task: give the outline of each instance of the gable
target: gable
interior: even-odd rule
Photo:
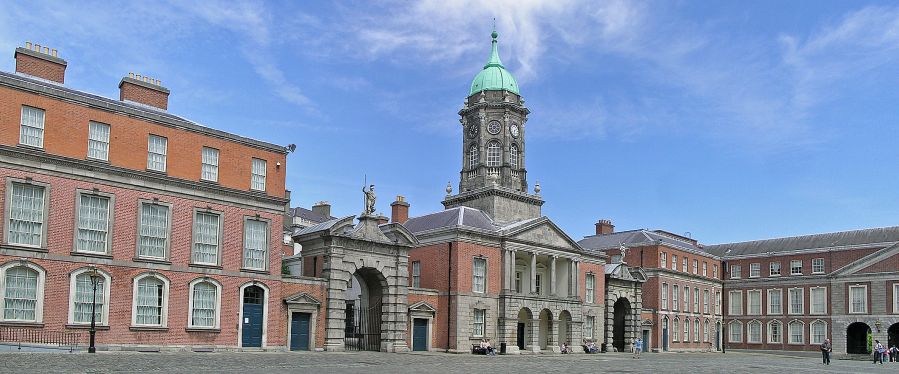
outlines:
[[[861,274],[870,273],[897,272],[899,272],[899,253],[897,253],[884,259],[876,261],[875,262],[860,270],[856,273],[863,273]]]
[[[308,294],[309,293],[301,292],[287,297],[284,299],[285,303],[290,304],[312,305],[317,306],[321,305],[320,301]]]
[[[510,233],[509,238],[514,240],[518,240],[532,244],[541,245],[575,251],[580,251],[581,247],[549,220],[544,220],[532,226],[523,228],[519,231]]]
[[[895,271],[899,268],[899,242],[879,250],[850,263],[842,268],[834,272],[834,275],[839,276],[867,273],[875,273]]]

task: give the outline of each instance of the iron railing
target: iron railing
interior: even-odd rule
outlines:
[[[0,327],[0,343],[9,343],[16,344],[21,351],[23,344],[48,345],[67,348],[71,352],[75,350],[84,340],[84,333],[78,332],[56,331],[51,331],[40,329],[9,327]]]

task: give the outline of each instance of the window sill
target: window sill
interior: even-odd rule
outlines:
[[[69,253],[73,256],[91,257],[94,258],[112,259],[113,257],[112,255],[104,253],[81,252],[79,251],[73,251]]]
[[[216,185],[217,186],[221,184],[216,180],[209,180],[200,178],[199,181],[201,183],[212,185]]]
[[[146,168],[145,171],[149,173],[155,174],[163,176],[167,176],[167,172],[163,170],[164,171],[161,171],[153,169]]]
[[[221,270],[223,267],[220,265],[199,264],[196,263],[192,263],[188,265],[191,267],[209,269],[216,269]]]
[[[110,164],[110,162],[107,158],[106,160],[96,158],[86,157],[85,160],[87,161],[108,165]]]
[[[134,257],[132,260],[136,262],[141,262],[158,264],[165,265],[171,265],[171,262],[167,260],[161,259],[154,259],[148,258]]]
[[[222,331],[218,328],[205,328],[189,327],[184,330],[187,332],[191,332],[210,333],[219,333]]]
[[[64,328],[71,329],[86,329],[84,330],[90,329],[90,325],[88,324],[67,324]],[[96,324],[95,329],[101,331],[109,330],[111,328],[107,325],[97,325]]]
[[[130,326],[129,329],[131,331],[157,331],[164,332],[169,330],[168,327],[158,326]]]
[[[253,269],[243,268],[239,269],[241,270],[239,271],[244,272],[259,274],[267,274],[271,273],[267,270]]]
[[[27,251],[44,253],[48,253],[48,248],[36,246],[31,246],[18,244],[4,243],[2,248]]]
[[[40,322],[13,321],[0,321],[0,327],[23,327],[42,328],[45,326],[44,323]]]
[[[35,146],[24,144],[19,143],[15,146],[24,149],[32,150],[36,151],[45,152],[47,151],[42,147]]]

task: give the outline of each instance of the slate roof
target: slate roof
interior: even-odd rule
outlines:
[[[329,216],[327,217],[308,209],[300,207],[291,208],[291,216],[295,217],[299,217],[312,222],[319,223],[334,219],[337,217]]]
[[[619,248],[622,244],[629,247],[654,244],[659,241],[664,245],[703,255],[710,256],[702,247],[695,244],[691,241],[682,240],[650,230],[644,229],[637,229],[635,230],[615,232],[610,234],[589,236],[579,241],[578,244],[585,249],[593,251],[598,251]]]
[[[62,94],[78,101],[95,105],[101,107],[105,110],[117,110],[137,114],[143,117],[163,122],[170,125],[180,126],[202,132],[224,137],[235,141],[247,143],[270,150],[286,154],[287,150],[282,146],[230,133],[209,127],[170,113],[161,109],[137,103],[117,100],[69,88],[61,84],[21,74],[0,71],[0,84],[9,85],[19,88],[31,89],[52,95]]]
[[[771,253],[792,251],[822,249],[836,247],[856,246],[870,244],[892,244],[899,241],[899,226],[874,228],[799,236],[711,245],[703,247],[708,252],[721,257],[748,256]]]
[[[490,231],[498,231],[499,229],[485,213],[477,209],[461,206],[422,216],[411,218],[403,224],[408,230],[414,233],[418,233],[437,229],[455,227],[467,227]]]
[[[331,229],[335,224],[349,217],[338,218],[334,218],[305,228],[296,228],[293,232],[293,236],[298,236],[320,231],[327,230]]]

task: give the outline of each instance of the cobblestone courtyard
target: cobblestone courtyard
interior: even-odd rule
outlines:
[[[0,353],[0,373],[105,373],[128,372],[159,373],[282,373],[286,372],[307,373],[530,373],[553,372],[582,373],[791,373],[899,373],[899,364],[873,365],[869,362],[836,360],[829,366],[823,366],[817,358],[745,353],[710,354],[705,353],[675,354],[649,354],[637,361],[624,354],[509,356],[492,357],[435,353],[394,354],[365,352],[356,353],[116,353],[85,354],[29,353]]]

